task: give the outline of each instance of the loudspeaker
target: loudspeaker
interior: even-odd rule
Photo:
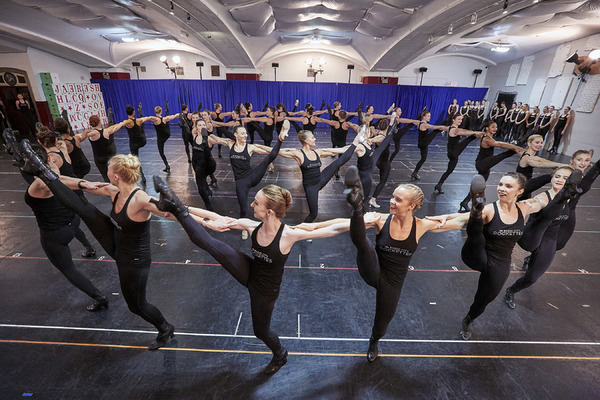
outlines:
[[[272,63],[272,67],[274,68],[278,68],[279,67],[279,63]]]
[[[474,69],[473,73],[477,75],[481,74],[483,72],[482,69]]]
[[[132,66],[135,67],[140,67],[141,65],[141,63],[139,62],[132,62]]]
[[[426,67],[420,67],[419,69],[419,73],[420,72],[422,73],[427,72],[428,68]]]
[[[565,62],[570,63],[576,63],[577,65],[579,58],[577,52],[576,52],[569,56]]]
[[[200,62],[196,62],[196,66],[199,67],[205,66],[204,65],[204,64],[201,60]]]
[[[354,65],[349,64],[348,66],[347,64],[347,69],[350,70],[354,69]]]

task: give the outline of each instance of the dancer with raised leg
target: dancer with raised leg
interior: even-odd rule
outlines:
[[[112,125],[105,129],[101,128],[101,121],[98,115],[93,115],[89,117],[91,129],[83,132],[89,139],[92,147],[94,157],[94,161],[105,182],[110,182],[107,175],[108,163],[109,159],[116,154],[116,146],[114,140],[114,134],[124,125],[125,121]]]
[[[418,173],[423,164],[426,162],[428,154],[428,147],[432,141],[439,132],[447,130],[448,126],[436,125],[431,125],[428,123],[431,117],[430,112],[425,109],[418,118],[421,120],[418,126],[418,146],[421,158],[417,163],[411,175],[411,180],[420,180]]]
[[[164,147],[166,142],[170,137],[170,130],[168,124],[170,121],[176,118],[179,118],[180,115],[168,115],[164,117],[162,115],[162,109],[160,106],[156,106],[154,109],[156,116],[152,116],[148,117],[154,124],[155,129],[157,136],[157,145],[159,154],[165,166],[163,172],[169,173],[171,169],[164,152]]]

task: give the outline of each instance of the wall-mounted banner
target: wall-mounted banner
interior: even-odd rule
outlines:
[[[69,122],[76,133],[89,128],[89,116],[98,114],[104,126],[108,126],[108,120],[103,96],[101,92],[99,84],[88,83],[54,83],[52,86],[60,112],[66,110],[69,117]]]

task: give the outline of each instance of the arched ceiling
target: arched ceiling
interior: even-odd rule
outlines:
[[[397,71],[415,61],[436,55],[460,55],[477,58],[491,64],[513,60],[561,43],[600,32],[600,0],[522,0],[376,0],[88,0],[3,0],[0,18],[0,53],[21,52],[30,46],[90,67],[127,67],[136,55],[141,58],[158,50],[183,50],[217,60],[227,68],[253,69],[289,54],[320,51],[344,57],[372,71]],[[500,43],[510,48],[507,53],[495,53],[489,50]]]

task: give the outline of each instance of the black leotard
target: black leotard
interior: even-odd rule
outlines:
[[[115,256],[115,260],[119,260],[127,259],[128,261],[143,262],[150,262],[151,258],[150,245],[150,219],[142,222],[133,221],[128,217],[127,212],[128,206],[130,201],[136,192],[141,189],[137,188],[132,191],[120,212],[115,212],[115,208],[120,192],[114,198],[110,214],[111,220],[117,229],[115,229],[115,242],[119,244],[116,248]]]
[[[319,183],[322,163],[318,154],[316,151],[312,150],[316,156],[316,160],[309,160],[307,156],[301,148],[301,151],[304,158],[303,162],[300,166],[301,171],[303,179],[303,185],[314,185]]]
[[[134,123],[132,128],[125,127],[128,133],[129,139],[129,143],[131,154],[138,156],[140,148],[146,146],[146,136],[141,126],[137,124],[135,118],[129,118]]]
[[[517,207],[518,215],[517,221],[511,224],[504,223],[501,219],[497,204],[496,202],[493,203],[494,211],[494,215],[491,221],[484,225],[483,234],[486,240],[486,252],[488,256],[488,264],[493,263],[503,266],[510,266],[511,254],[516,243],[523,234],[524,226],[524,218],[520,208]]]
[[[533,175],[533,171],[534,167],[529,165],[525,167],[521,167],[519,163],[518,163],[516,168],[516,172],[523,174],[527,179],[531,179]],[[521,156],[519,161],[525,156],[529,156],[531,155],[526,152],[524,152]]]
[[[53,196],[48,198],[38,198],[32,197],[26,190],[25,197],[25,203],[33,210],[39,229],[56,230],[68,225],[72,222],[75,215],[73,212],[64,206]]]
[[[95,129],[100,133],[100,137],[94,141],[90,141],[92,147],[94,158],[95,163],[107,163],[111,157],[116,154],[116,147],[113,134],[112,136],[111,134],[107,140],[103,134],[103,129]]]
[[[76,177],[81,178],[87,174],[90,170],[90,164],[87,158],[80,147],[77,146],[77,141],[74,137],[69,139],[62,139],[71,143],[73,149],[69,154],[71,161],[73,171]]]
[[[381,277],[383,278],[394,287],[401,288],[408,270],[408,266],[413,254],[416,250],[418,245],[416,238],[416,220],[413,216],[411,231],[407,238],[403,240],[397,240],[392,238],[390,234],[390,223],[393,216],[389,215],[382,229],[376,236],[376,250],[381,268]]]
[[[252,251],[253,259],[250,265],[249,279],[248,284],[249,288],[255,289],[259,293],[266,296],[278,295],[284,270],[284,266],[289,254],[282,254],[280,250],[280,245],[281,237],[285,224],[281,223],[280,227],[272,242],[267,246],[262,246],[258,243],[257,238],[258,231],[263,226],[263,222],[255,228],[251,236],[252,240]]]
[[[307,117],[308,122],[307,123],[303,123],[303,129],[306,130],[313,132],[316,130],[317,123],[312,123],[312,116],[309,117]]]
[[[343,129],[343,125],[345,121],[339,121],[339,126],[338,128],[334,128],[332,132],[332,142],[335,148],[336,147],[342,147],[346,146],[346,140],[348,132],[348,129]]]
[[[57,154],[61,157],[62,161],[62,165],[59,169],[61,175],[72,177],[77,177],[74,173],[72,165],[68,162],[67,161],[62,151],[51,151],[53,152],[49,152],[49,154]]]
[[[246,143],[242,151],[238,153],[235,149],[235,144],[231,147],[230,152],[230,161],[232,169],[234,173],[234,177],[236,180],[244,178],[250,175],[252,171],[251,167],[250,162],[251,157],[248,151],[248,144]]]

